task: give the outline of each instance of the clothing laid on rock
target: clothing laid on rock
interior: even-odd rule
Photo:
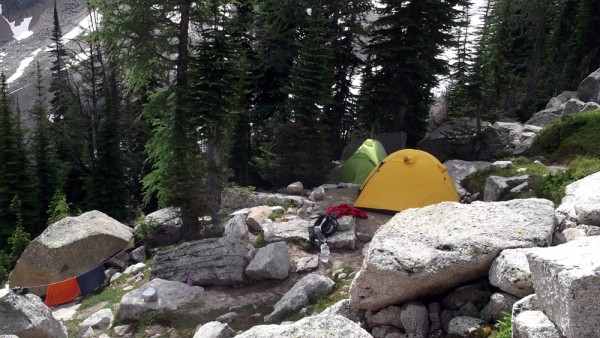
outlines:
[[[82,296],[90,293],[100,286],[104,284],[105,276],[105,269],[103,265],[101,265],[77,277],[76,278]]]
[[[330,215],[334,213],[337,213],[335,217],[339,218],[343,216],[348,215],[354,216],[362,218],[367,218],[367,214],[363,211],[347,204],[342,204],[333,207],[329,207],[325,213],[325,214]]]
[[[81,293],[77,279],[74,277],[69,279],[48,285],[46,296],[45,304],[49,307],[55,305],[67,303],[72,301]]]

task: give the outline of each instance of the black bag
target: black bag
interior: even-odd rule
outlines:
[[[339,224],[336,217],[338,213],[334,213],[330,214],[320,214],[311,228],[309,228],[309,239],[313,247],[317,238],[321,243],[326,243],[326,237],[330,236],[339,230]]]

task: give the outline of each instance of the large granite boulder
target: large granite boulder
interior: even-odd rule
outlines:
[[[560,334],[554,323],[541,311],[524,311],[513,318],[512,323],[512,338],[561,338],[565,336]]]
[[[479,138],[477,135],[477,129],[475,120],[462,118],[449,121],[445,123],[429,134],[417,144],[417,148],[430,153],[443,162],[452,159],[458,159],[470,161],[490,161],[494,159],[503,157],[509,154],[508,147],[503,141],[500,133],[485,121],[482,125],[481,132]]]
[[[180,214],[179,208],[168,207],[154,212],[147,215],[140,224],[136,226],[136,230],[144,235],[152,233],[148,238],[148,240],[151,246],[171,245],[181,240],[183,235],[182,230],[183,223]]]
[[[471,174],[476,171],[486,169],[493,163],[484,161],[472,161],[454,160],[450,160],[443,163],[444,167],[445,167],[452,178],[456,189],[460,196],[462,196],[467,192],[461,185],[462,180]]]
[[[562,200],[560,205],[556,210],[556,216],[560,224],[561,223],[566,220],[578,222],[576,207],[580,205],[600,203],[600,171],[568,185],[565,189],[565,195]]]
[[[421,208],[408,209],[397,214],[376,232],[369,246],[361,269],[352,283],[350,291],[353,306],[364,310],[376,310],[387,306],[441,293],[469,281],[486,276],[493,261],[502,250],[510,248],[545,246],[550,245],[556,225],[553,202],[541,199],[524,199],[502,202],[477,202],[467,205],[451,202],[445,202]]]
[[[576,99],[569,99],[571,100],[567,101],[563,109],[561,117],[565,117],[572,114],[582,112],[585,107],[586,103]]]
[[[229,338],[235,335],[233,331],[227,323],[222,323],[217,321],[213,321],[205,324],[198,328],[193,337],[194,338]]]
[[[120,319],[124,321],[131,321],[138,320],[142,314],[152,311],[175,311],[185,306],[201,300],[204,290],[202,287],[192,286],[182,283],[155,278],[138,289],[129,292],[123,296],[120,302]],[[156,299],[152,301],[145,301],[143,292],[150,289],[154,289],[156,295]]]
[[[244,241],[233,238],[213,238],[183,243],[178,246],[159,252],[155,255],[151,269],[151,273],[153,277],[182,282],[186,282],[191,277],[196,285],[233,285],[247,282],[244,271],[248,263],[246,257],[250,251],[255,249],[252,245]]]
[[[32,294],[22,295],[10,292],[0,298],[0,335],[15,335],[22,338],[67,338],[67,332],[60,322],[54,318],[51,311],[42,301],[38,296]]]
[[[291,264],[287,244],[284,242],[276,242],[259,249],[254,257],[247,266],[245,271],[247,276],[254,279],[284,279],[288,277]]]
[[[316,316],[306,317],[296,322],[279,325],[258,325],[236,336],[239,338],[261,338],[284,337],[295,337],[312,338],[333,337],[372,338],[371,334],[366,331],[358,324],[342,316],[336,315],[318,315]]]
[[[82,274],[104,262],[108,258],[127,247],[133,238],[132,229],[99,211],[89,211],[77,217],[67,217],[51,225],[32,241],[23,253],[9,277],[10,287],[23,286],[44,285],[63,280]],[[41,288],[30,288],[30,292],[43,296],[46,292],[46,287]]]
[[[562,245],[536,251],[527,255],[531,271],[534,288],[539,302],[544,312],[559,328],[566,337],[600,337],[600,327],[597,322],[600,317],[600,262],[598,256],[600,245],[600,236],[582,238]]]
[[[226,237],[235,238],[244,240],[248,240],[249,235],[248,226],[245,217],[242,215],[236,215],[226,223],[224,227],[224,232],[223,236]]]
[[[322,296],[326,295],[332,292],[334,283],[331,279],[325,276],[316,274],[311,274],[306,276],[296,283],[274,306],[273,312],[266,316],[264,318],[265,323],[275,323],[281,321],[287,316],[299,310],[310,302],[315,300]]]
[[[584,102],[593,102],[600,103],[600,68],[586,78],[579,84],[577,92],[577,98]]]

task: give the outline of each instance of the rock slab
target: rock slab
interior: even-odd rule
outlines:
[[[244,257],[254,248],[250,243],[234,238],[213,238],[196,241],[187,242],[167,250],[158,252],[155,256],[151,271],[152,276],[173,281],[185,282],[191,277],[196,285],[233,285],[247,282],[244,272],[248,263]]]
[[[192,286],[182,283],[156,278],[147,283],[138,289],[129,292],[123,296],[120,303],[121,317],[122,320],[138,320],[142,314],[151,311],[174,311],[183,306],[199,300],[202,296],[204,290],[202,287]],[[143,296],[144,290],[151,288],[156,290],[157,300],[149,302],[145,301]]]
[[[561,245],[534,252],[527,255],[532,275],[533,285],[542,310],[558,327],[563,334],[568,337],[600,337],[600,327],[597,322],[600,317],[600,262],[598,255],[600,244],[600,237],[595,236],[580,239]]]
[[[556,224],[553,202],[541,199],[524,199],[502,202],[478,202],[468,205],[451,202],[445,202],[421,208],[409,209],[397,214],[376,232],[369,246],[361,269],[351,285],[350,293],[353,306],[364,310],[377,310],[387,306],[438,294],[472,280],[486,276],[493,261],[502,250],[512,248],[543,246],[550,245]]]
[[[67,332],[58,320],[54,318],[50,310],[42,301],[39,297],[33,294],[21,295],[11,292],[0,298],[0,334],[11,334],[25,338],[31,337],[40,338],[67,338]]]
[[[264,317],[265,323],[275,323],[282,320],[288,315],[296,311],[298,311],[307,304],[321,296],[331,293],[334,283],[331,279],[325,276],[316,274],[311,274],[306,276],[296,283],[289,291],[285,293],[281,300],[274,305],[274,311],[268,315]]]
[[[67,217],[51,225],[29,244],[21,256],[9,277],[9,285],[13,287],[20,286],[43,285],[63,280],[79,275],[100,264],[112,255],[127,247],[133,236],[130,228],[103,213],[96,211],[89,211],[77,217]],[[43,296],[46,292],[46,288],[30,288],[30,292]]]
[[[371,338],[373,337],[358,324],[344,317],[337,315],[320,315],[304,318],[294,323],[281,325],[260,325],[252,327],[251,329],[236,336],[240,338],[261,338],[284,337],[296,337],[311,338],[334,337]]]

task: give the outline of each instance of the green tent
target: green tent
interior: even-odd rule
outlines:
[[[385,149],[379,141],[372,139],[366,139],[363,143],[356,151],[353,155],[348,158],[341,169],[341,182],[354,183],[361,185],[375,167],[379,166],[380,162],[387,156]]]

